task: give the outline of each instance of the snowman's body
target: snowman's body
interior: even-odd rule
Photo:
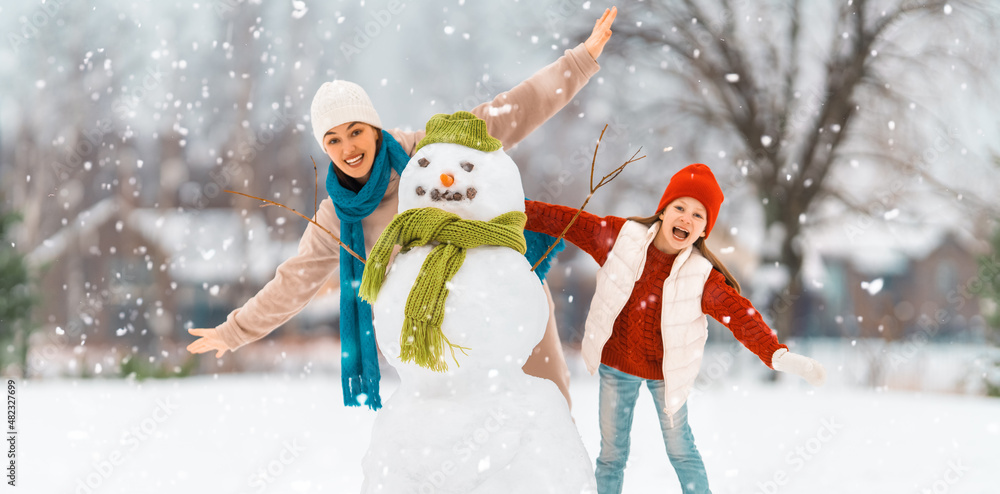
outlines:
[[[369,450],[364,461],[365,493],[449,492],[464,493],[558,492],[562,493],[594,492],[594,478],[590,460],[569,414],[565,399],[552,382],[526,375],[520,368],[544,334],[549,308],[540,282],[523,255],[507,247],[483,246],[467,250],[464,262],[450,283],[441,330],[452,344],[467,348],[466,355],[456,349],[456,361],[447,353],[448,371],[441,374],[400,360],[400,335],[404,318],[403,309],[422,265],[434,245],[425,245],[396,255],[374,305],[376,336],[381,352],[400,375],[400,387],[385,403],[375,422]],[[524,211],[523,191],[516,166],[502,150],[489,153],[453,144],[438,143],[425,146],[412,158],[400,179],[400,212],[413,208],[436,207],[468,219],[487,221],[508,211]]]
[[[472,382],[486,376],[487,371],[506,369],[512,372],[519,372],[530,352],[543,335],[548,315],[547,301],[538,278],[532,274],[524,256],[510,248],[487,246],[468,250],[462,267],[452,279],[445,307],[446,314],[441,329],[452,344],[470,349],[467,356],[456,350],[457,366],[450,353],[445,357],[450,369],[444,374],[400,361],[400,337],[404,316],[402,310],[420,269],[432,246],[421,246],[396,257],[375,305],[377,341],[381,350],[391,365],[397,369],[404,384],[416,386],[432,386],[443,379],[458,377]],[[509,269],[514,265],[521,269]]]

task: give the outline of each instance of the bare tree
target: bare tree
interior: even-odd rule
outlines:
[[[680,0],[631,4],[622,8],[614,33],[620,41],[609,46],[608,53],[630,64],[645,64],[658,78],[657,87],[629,96],[645,115],[654,115],[650,130],[669,135],[671,141],[704,155],[710,142],[739,150],[724,163],[733,168],[719,170],[720,181],[735,180],[752,186],[752,192],[763,206],[766,225],[776,248],[761,253],[765,264],[780,265],[787,274],[787,287],[777,293],[770,312],[780,337],[788,337],[793,325],[793,303],[803,294],[801,237],[822,201],[841,201],[848,208],[863,209],[864,205],[829,180],[833,172],[848,165],[853,153],[881,154],[877,159],[896,164],[896,173],[912,173],[922,180],[936,180],[928,170],[915,168],[903,155],[918,155],[927,139],[907,150],[900,142],[884,146],[872,114],[896,105],[902,107],[913,100],[895,89],[891,80],[901,73],[926,82],[955,64],[977,71],[977,61],[958,55],[950,47],[960,30],[991,22],[996,16],[985,3],[974,1],[947,1],[856,0],[824,3],[793,0],[758,2],[722,0]],[[935,29],[916,47],[898,43],[902,33],[913,39],[913,29]]]

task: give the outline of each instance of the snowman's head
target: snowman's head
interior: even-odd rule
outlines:
[[[502,151],[502,142],[489,135],[486,122],[470,112],[460,111],[453,114],[436,114],[427,123],[425,136],[418,144],[414,154],[401,175],[399,189],[399,212],[415,208],[435,207],[456,214],[464,219],[486,221],[511,211],[524,211],[523,192],[519,173],[515,163]]]
[[[401,175],[399,187],[399,212],[415,208],[433,207],[457,214],[464,219],[486,221],[511,211],[524,211],[524,194],[519,172],[515,163],[502,149],[486,152],[454,143],[441,142],[423,146],[414,154]]]

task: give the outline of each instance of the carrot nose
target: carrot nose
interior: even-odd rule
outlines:
[[[442,183],[445,187],[449,187],[454,183],[454,179],[453,175],[445,173],[440,176],[440,179]]]

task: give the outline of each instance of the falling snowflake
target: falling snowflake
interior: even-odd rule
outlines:
[[[861,281],[861,288],[867,291],[870,295],[874,295],[880,292],[884,285],[884,280],[881,278],[877,278],[870,282],[866,281]]]
[[[306,7],[305,2],[297,0],[293,0],[292,3],[294,9],[292,13],[292,17],[296,19],[300,19],[308,12],[308,8]]]

